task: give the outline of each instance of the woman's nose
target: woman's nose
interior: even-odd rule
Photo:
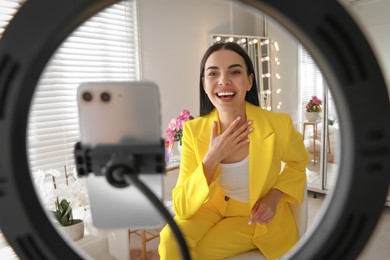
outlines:
[[[223,73],[221,73],[221,75],[219,79],[219,85],[223,86],[224,85],[230,85],[231,83],[231,81],[229,75],[227,75]]]

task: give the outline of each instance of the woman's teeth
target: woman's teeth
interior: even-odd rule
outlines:
[[[220,97],[233,96],[236,94],[233,92],[219,92],[221,93],[217,93],[217,95]]]

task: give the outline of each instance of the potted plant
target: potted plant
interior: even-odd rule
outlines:
[[[306,119],[310,122],[315,122],[318,120],[319,120],[322,109],[321,104],[322,106],[322,100],[321,100],[315,96],[312,96],[312,97],[305,107],[306,107]]]
[[[78,179],[75,171],[68,174],[67,168],[64,166],[64,173],[53,169],[45,171],[39,170],[33,173],[34,181],[40,198],[46,209],[51,212],[58,227],[70,237],[74,242],[84,237],[84,232],[85,226],[84,219],[87,217],[89,208],[89,202],[85,183]]]
[[[168,139],[169,140],[173,140],[174,142],[178,142],[178,149],[180,153],[181,151],[182,140],[183,132],[183,126],[185,122],[194,119],[194,117],[190,115],[190,111],[186,109],[183,109],[179,115],[178,117],[171,119],[168,125],[166,132]]]
[[[66,200],[67,199],[62,199],[60,203],[58,197],[55,203],[55,204],[56,209],[53,213],[55,218],[59,224],[61,229],[74,241],[81,240],[84,236],[84,223],[82,219],[73,219],[73,215],[72,210],[71,203]]]

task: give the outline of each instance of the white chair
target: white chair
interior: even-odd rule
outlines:
[[[307,229],[308,215],[308,205],[307,192],[307,188],[305,185],[305,190],[302,204],[299,205],[295,204],[289,204],[290,207],[293,215],[296,221],[298,232],[298,237],[302,237],[304,233],[305,233]],[[233,257],[225,258],[225,260],[255,260],[253,259],[260,260],[265,260],[267,259],[263,256],[259,250],[253,250]]]

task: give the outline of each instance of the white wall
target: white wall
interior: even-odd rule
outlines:
[[[139,0],[139,19],[142,71],[143,79],[151,80],[157,83],[161,89],[162,111],[162,130],[165,137],[165,130],[170,119],[177,116],[182,109],[186,108],[196,117],[199,113],[199,71],[200,61],[209,44],[209,34],[214,33],[228,34],[259,35],[262,31],[262,17],[256,17],[241,7],[233,5],[227,1],[213,0],[166,0],[162,1],[154,0]]]

